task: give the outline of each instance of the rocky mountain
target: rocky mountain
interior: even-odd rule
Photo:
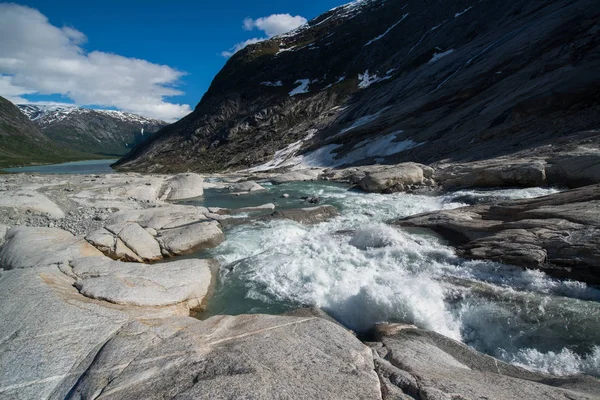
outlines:
[[[134,114],[108,110],[96,110],[76,107],[62,106],[19,105],[20,109],[41,129],[43,133],[56,143],[71,149],[90,153],[108,155],[122,155],[127,153],[130,149],[143,142],[152,134],[168,124],[163,121],[147,118]]]
[[[82,155],[71,151],[62,149],[45,136],[36,125],[35,125],[13,104],[0,96],[0,167],[7,167],[23,165],[35,163],[49,163],[81,159]]]
[[[588,132],[600,125],[600,6],[596,0],[501,1],[443,0],[360,0],[331,10],[292,32],[249,46],[231,57],[191,115],[166,127],[117,163],[122,170],[159,171],[210,171],[227,169],[334,166],[412,161],[429,164],[445,161],[466,161],[486,159],[551,146],[556,151],[575,146],[597,146],[598,135]]]

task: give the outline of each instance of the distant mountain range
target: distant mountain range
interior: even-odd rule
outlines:
[[[167,125],[164,121],[146,118],[134,114],[108,110],[95,110],[76,107],[48,105],[15,105],[6,99],[0,97],[0,168],[33,164],[54,163],[124,155],[132,148],[146,140],[159,129]]]
[[[85,159],[94,157],[94,155],[79,153],[56,143],[51,140],[11,102],[1,97],[0,98],[0,167],[8,167],[32,164],[37,163],[53,163]]]
[[[45,135],[54,142],[67,148],[78,151],[102,155],[119,156],[126,154],[130,149],[143,142],[161,128],[168,124],[163,121],[142,117],[135,114],[109,110],[96,110],[69,106],[35,105],[17,105]]]
[[[361,0],[331,10],[294,31],[246,47],[227,61],[192,114],[164,128],[117,163],[122,170],[166,172],[234,170],[251,167],[274,168],[293,165],[335,167],[351,165],[411,161],[430,164],[446,160],[461,161],[488,159],[524,150],[556,145],[558,139],[577,144],[570,136],[600,127],[600,14],[597,0],[502,1],[442,0]]]

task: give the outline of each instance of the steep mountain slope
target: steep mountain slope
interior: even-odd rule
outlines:
[[[600,3],[596,0],[516,0],[509,2],[498,0],[386,0],[361,0],[331,10],[293,32],[248,47],[234,55],[221,70],[192,114],[165,128],[117,163],[124,170],[162,171],[239,169],[264,164],[259,169],[286,166],[324,166],[415,161],[429,164],[444,160],[464,161],[489,158],[553,144],[556,151],[572,145],[599,141],[598,135],[584,132],[600,126]]]
[[[0,167],[6,167],[17,166],[35,163],[50,163],[88,158],[92,157],[68,150],[62,149],[45,136],[14,104],[0,96]]]
[[[116,111],[106,110],[96,110],[74,107],[27,105],[19,105],[20,109],[41,129],[43,133],[56,143],[75,150],[97,154],[114,155],[123,155],[136,145],[142,143],[153,133],[167,125],[164,121],[145,118],[138,115]]]

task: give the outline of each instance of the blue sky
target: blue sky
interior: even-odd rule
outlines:
[[[274,20],[256,20],[275,14],[287,14],[298,18],[287,21],[294,26],[304,17],[309,20],[346,1],[342,0],[305,0],[301,1],[269,0],[250,1],[238,0],[205,1],[111,0],[95,1],[67,0],[31,0],[12,3],[0,3],[0,95],[15,101],[38,101],[73,102],[84,105],[120,109],[169,120],[177,119],[194,107],[208,88],[212,79],[228,59],[221,54],[241,42],[254,38],[265,38],[279,28],[269,28]],[[247,17],[252,19],[243,29],[244,21]],[[158,82],[152,86],[147,82]]]

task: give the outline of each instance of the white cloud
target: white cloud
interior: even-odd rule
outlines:
[[[253,38],[247,40],[243,42],[238,43],[234,46],[228,50],[221,53],[222,56],[227,58],[232,56],[236,53],[250,44],[258,43],[259,42],[268,39],[266,38]]]
[[[255,29],[257,29],[265,32],[268,37],[271,37],[286,33],[307,23],[307,19],[301,16],[293,16],[289,14],[274,14],[267,17],[264,17],[254,20],[250,18],[246,18],[243,23],[243,28],[249,31]]]
[[[246,41],[238,43],[228,50],[221,53],[222,57],[230,57],[240,50],[251,44],[256,43],[281,34],[286,33],[294,29],[307,23],[307,19],[301,16],[293,16],[289,14],[274,14],[267,17],[257,18],[259,19],[246,18],[243,22],[243,29],[249,31],[257,29],[264,32],[267,37],[250,39]]]
[[[50,24],[46,16],[32,8],[3,2],[0,6],[0,94],[14,102],[27,102],[21,96],[29,94],[51,95],[60,94],[72,99],[77,105],[92,105],[106,107],[115,107],[121,110],[170,121],[177,120],[192,111],[188,104],[175,104],[165,101],[165,97],[183,94],[174,88],[184,73],[168,66],[155,64],[145,60],[124,57],[116,54],[94,51],[88,53],[80,46],[88,40],[83,33],[72,27],[57,27]]]

